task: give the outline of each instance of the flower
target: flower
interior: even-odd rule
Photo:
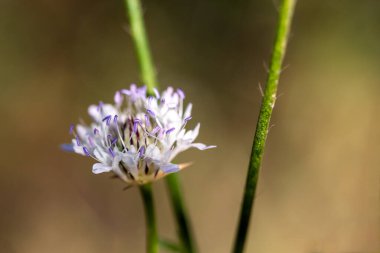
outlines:
[[[216,147],[194,142],[199,132],[200,126],[199,122],[193,130],[185,130],[186,125],[191,119],[192,103],[188,104],[185,111],[183,102],[185,98],[184,92],[180,89],[174,90],[171,86],[161,93],[154,89],[154,96],[147,96],[146,86],[140,87],[132,84],[129,89],[123,89],[116,92],[114,98],[114,104],[105,104],[101,102],[97,105],[91,105],[87,110],[93,121],[90,125],[80,124],[70,126],[70,133],[73,134],[72,144],[64,145],[64,149],[69,150],[82,155],[91,157],[97,161],[92,168],[92,173],[97,174],[107,172],[112,172],[129,185],[140,185],[153,181],[171,173],[177,172],[190,164],[175,164],[171,161],[180,153],[192,147],[202,150]]]

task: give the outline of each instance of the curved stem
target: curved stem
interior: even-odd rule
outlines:
[[[129,16],[130,24],[130,30],[139,62],[141,74],[141,78],[143,82],[147,87],[149,93],[153,93],[153,88],[157,87],[156,74],[153,63],[146,34],[142,13],[142,9],[141,5],[140,0],[124,0],[127,8],[127,15]]]
[[[146,184],[139,187],[144,204],[146,220],[146,229],[147,241],[146,252],[149,253],[157,253],[158,251],[159,241],[158,237],[156,224],[155,217],[154,205],[152,191],[152,186],[149,182],[149,184]]]
[[[171,174],[166,177],[166,181],[175,214],[177,222],[177,228],[181,242],[182,246],[182,252],[187,253],[192,253],[196,252],[196,249],[192,239],[191,229],[187,221],[188,220],[186,211],[184,203],[182,197],[182,193],[179,178],[177,174]]]
[[[235,253],[239,253],[243,252],[253,204],[257,185],[258,177],[265,145],[268,133],[270,120],[275,102],[276,98],[278,83],[281,71],[282,64],[286,49],[291,22],[296,0],[282,0],[280,8],[275,41],[274,43],[270,67],[265,89],[255,133],[251,154],[250,162],[247,175],[245,189],[242,206],[241,207],[240,219],[235,241],[233,252]]]

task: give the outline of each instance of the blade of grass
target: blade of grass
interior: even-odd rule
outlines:
[[[285,54],[294,8],[295,8],[296,0],[282,0],[280,7],[276,33],[268,76],[262,102],[255,133],[246,181],[245,190],[243,200],[241,207],[240,219],[235,239],[235,242],[233,250],[234,253],[239,253],[243,252],[252,211],[259,173],[260,168],[268,133],[270,120],[276,99],[277,89],[283,61]]]

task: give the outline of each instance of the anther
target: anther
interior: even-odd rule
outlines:
[[[165,134],[169,134],[175,130],[174,126],[173,128],[171,128],[165,132],[167,133]]]
[[[185,118],[184,121],[186,123],[192,119],[192,116],[189,116]]]
[[[83,149],[84,153],[88,156],[91,156],[87,148],[85,147],[83,147]]]
[[[152,117],[156,117],[155,113],[151,110],[149,109],[147,109],[147,113],[151,115]]]
[[[115,156],[114,152],[111,147],[108,149],[108,150],[112,157],[114,158]]]
[[[108,127],[110,125],[111,117],[113,116],[109,115],[102,119],[103,123],[105,120]]]
[[[81,146],[81,143],[78,136],[76,136],[76,142],[78,146]]]

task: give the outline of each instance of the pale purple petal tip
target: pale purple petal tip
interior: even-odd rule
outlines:
[[[160,169],[165,173],[173,173],[179,171],[179,166],[174,164],[168,164],[160,166]]]
[[[160,97],[160,95],[157,89],[155,87],[153,90],[157,99],[161,98]]]
[[[184,99],[185,98],[185,94],[182,89],[178,88],[177,91],[177,93],[181,99]]]
[[[117,91],[115,94],[114,99],[115,103],[119,106],[121,105],[123,101],[123,97],[120,91]]]
[[[131,94],[130,90],[126,89],[122,89],[121,92],[122,93],[129,96],[130,94],[131,96]]]
[[[102,110],[103,106],[104,105],[102,101],[100,101],[97,107],[97,110],[98,112]]]
[[[74,149],[73,144],[61,144],[61,149],[67,152],[74,152]]]

